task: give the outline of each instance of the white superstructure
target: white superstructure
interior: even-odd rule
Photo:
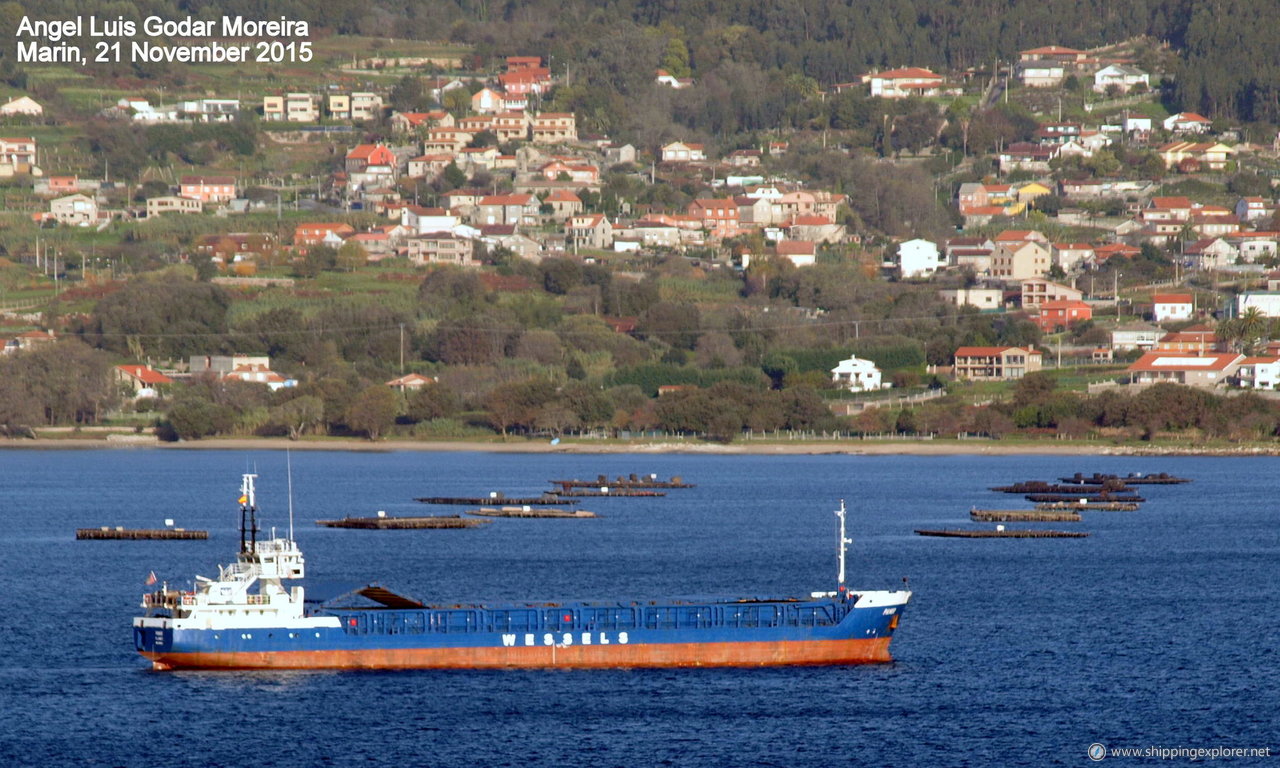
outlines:
[[[240,500],[241,510],[241,549],[235,563],[220,567],[217,579],[197,575],[193,591],[172,590],[167,587],[144,595],[142,606],[148,614],[134,619],[135,628],[204,629],[261,628],[303,629],[341,626],[337,617],[305,617],[304,612],[304,591],[302,586],[285,587],[282,583],[284,579],[302,579],[305,572],[303,555],[293,538],[274,538],[264,541],[257,541],[255,474],[245,473],[243,477]]]

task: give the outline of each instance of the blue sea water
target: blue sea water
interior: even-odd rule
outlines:
[[[893,664],[842,668],[711,670],[325,672],[269,673],[153,672],[133,651],[130,625],[149,571],[181,585],[235,556],[239,475],[254,466],[266,525],[288,526],[286,456],[278,452],[139,450],[0,451],[5,502],[0,521],[0,765],[111,766],[639,766],[1026,765],[1085,764],[1090,743],[1122,748],[1267,748],[1280,755],[1280,579],[1275,458],[966,457],[549,455],[305,452],[292,455],[297,536],[308,558],[308,579],[377,581],[426,600],[451,602],[693,595],[793,595],[833,587],[836,569],[833,509],[842,497],[850,509],[850,585],[894,589],[906,577],[915,594],[892,645]],[[1094,534],[1084,540],[956,540],[915,537],[913,529],[968,526],[967,509],[1026,507],[986,487],[1026,479],[1050,479],[1075,472],[1168,472],[1196,479],[1189,485],[1143,487],[1149,501],[1137,512],[1093,512],[1078,527]],[[550,478],[630,474],[680,475],[698,486],[660,498],[590,500],[597,520],[499,520],[480,529],[449,531],[352,531],[314,527],[314,520],[384,510],[390,515],[461,511],[417,505],[414,495],[537,494]],[[77,527],[159,527],[165,519],[212,532],[208,542],[76,542]]]

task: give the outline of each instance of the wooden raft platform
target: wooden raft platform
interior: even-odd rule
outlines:
[[[481,497],[418,497],[413,500],[423,503],[431,504],[481,506],[498,503],[509,505],[554,505],[564,503],[557,495],[547,494],[537,497],[519,497],[509,498],[499,493],[493,496]]]
[[[1079,484],[1063,483],[1057,484],[1038,481],[1029,481],[1010,485],[991,487],[991,491],[1016,494],[1039,493],[1074,494],[1084,494],[1121,493],[1132,492],[1133,489],[1118,481],[1109,481],[1103,484]]]
[[[570,480],[551,480],[551,484],[559,486],[564,490],[568,490],[576,488],[596,488],[600,487],[634,489],[677,489],[694,488],[694,484],[684,482],[681,476],[674,476],[669,480],[659,480],[655,474],[644,477],[632,474],[626,478],[619,476],[611,481],[604,475],[598,475],[596,481],[574,479]]]
[[[595,498],[618,497],[662,497],[667,494],[662,491],[607,487],[606,490],[573,489],[554,492],[555,496],[563,498]]]
[[[1111,474],[1094,473],[1089,476],[1078,472],[1074,476],[1058,478],[1064,483],[1077,484],[1094,484],[1112,480],[1118,480],[1130,485],[1160,485],[1189,483],[1192,479],[1173,476],[1166,473],[1150,474],[1142,474],[1132,473],[1123,476]]]
[[[1091,535],[1086,532],[1077,532],[1046,530],[1011,530],[969,529],[924,530],[918,529],[914,533],[923,536],[969,538],[1083,538]]]
[[[596,513],[585,510],[571,510],[559,508],[541,508],[505,507],[497,508],[486,507],[473,510],[467,510],[466,514],[470,515],[487,517],[580,519],[597,518]]]
[[[988,510],[970,509],[970,518],[975,521],[986,522],[1078,522],[1083,519],[1078,512],[1070,511],[1008,510]]]
[[[1049,502],[1039,503],[1034,506],[1038,510],[1066,510],[1070,509],[1084,511],[1135,511],[1140,508],[1140,504],[1136,502],[1092,501],[1082,504],[1078,502]]]
[[[148,529],[126,529],[121,527],[111,528],[105,527],[77,529],[76,540],[208,540],[208,530],[188,530],[180,528]]]
[[[1090,502],[1106,501],[1110,502],[1139,503],[1146,501],[1144,497],[1133,495],[1113,495],[1105,492],[1098,494],[1091,494],[1087,493],[1071,494],[1030,493],[1024,496],[1028,501],[1040,503],[1045,502],[1049,503],[1058,502],[1078,503],[1080,499],[1085,499]]]
[[[458,515],[450,516],[388,517],[349,517],[338,520],[316,520],[317,525],[334,528],[385,530],[418,529],[448,529],[471,528],[489,524],[492,521],[465,519]]]

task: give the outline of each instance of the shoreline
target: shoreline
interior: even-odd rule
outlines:
[[[238,450],[342,451],[383,453],[400,452],[453,452],[559,454],[687,454],[712,455],[887,455],[930,456],[979,455],[1004,456],[1024,455],[1173,456],[1280,456],[1280,446],[1191,447],[1079,444],[1002,444],[996,441],[877,441],[737,442],[729,444],[673,441],[634,443],[605,443],[571,442],[553,445],[548,441],[421,441],[393,440],[374,442],[360,440],[342,441],[292,441],[286,438],[218,438],[167,444],[152,440],[112,440],[97,438],[39,438],[0,440],[0,450],[82,450],[89,449]]]

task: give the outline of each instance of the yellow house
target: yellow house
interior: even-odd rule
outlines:
[[[1016,193],[1018,202],[1027,204],[1039,197],[1053,194],[1053,190],[1045,185],[1038,182],[1030,182],[1018,188]]]

